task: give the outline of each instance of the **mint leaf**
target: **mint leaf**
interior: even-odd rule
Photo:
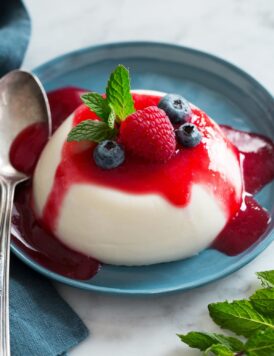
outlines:
[[[124,120],[124,119],[135,111],[134,104],[132,96],[130,92],[130,79],[128,70],[123,66],[119,65],[111,74],[106,90],[107,98],[108,103],[111,104],[117,116],[120,120]]]
[[[208,350],[206,350],[205,354],[208,355],[225,356],[233,356],[235,355],[233,351],[230,350],[230,349],[223,345],[219,344],[214,344],[216,345],[212,345]]]
[[[274,354],[274,330],[270,329],[266,329],[266,330],[259,331],[251,336],[247,342],[245,346],[245,354],[248,356],[273,356]]]
[[[209,304],[208,308],[211,317],[220,327],[228,329],[239,335],[242,335],[249,339],[244,344],[236,338],[214,333],[192,332],[185,335],[178,335],[182,341],[189,345],[190,347],[199,349],[207,355],[226,356],[274,356],[274,270],[256,273],[266,288],[257,290],[250,298],[250,300],[237,300],[230,303],[226,301],[222,302]]]
[[[263,286],[264,287],[274,287],[274,270],[270,271],[265,271],[256,273],[257,277],[260,279]]]
[[[266,289],[261,289],[256,291],[250,298],[250,300],[254,308],[259,312],[266,315],[270,315],[274,316],[274,288],[268,288]]]
[[[99,117],[103,119],[106,123],[110,112],[110,108],[109,108],[107,100],[103,98],[100,94],[93,92],[91,93],[87,93],[81,96],[82,101]]]
[[[107,139],[112,139],[114,138],[116,134],[116,130],[115,129],[111,129],[105,122],[93,120],[85,120],[80,123],[71,130],[68,136],[67,141],[78,141],[87,140],[96,142],[100,142]]]
[[[130,90],[130,79],[128,70],[120,64],[112,73],[108,82],[107,89],[106,87],[107,98],[105,99],[97,93],[93,92],[82,95],[82,100],[102,121],[87,120],[82,122],[71,130],[67,138],[67,141],[77,141],[88,140],[96,142],[100,142],[107,139],[113,139],[117,134],[117,130],[115,126],[116,121],[122,120],[135,111],[133,99]]]
[[[209,312],[211,317],[214,321],[216,323],[223,328],[228,329],[234,332],[239,335],[242,335],[248,337],[257,330],[262,329],[269,327],[274,329],[274,320],[269,317],[265,316],[261,314],[255,310],[250,302],[246,300],[239,300],[231,303],[225,302],[213,303],[208,306]]]
[[[214,333],[194,332],[189,332],[188,334],[184,335],[178,335],[181,340],[182,341],[187,344],[192,348],[196,348],[202,351],[204,351],[211,347],[212,345],[216,344],[220,344],[225,346],[229,349],[236,352],[237,351],[241,351],[245,348],[244,347],[243,343],[239,340],[233,337],[230,337],[219,334]]]
[[[110,111],[107,121],[109,127],[113,129],[115,125],[116,115],[114,110],[111,104],[109,105]]]

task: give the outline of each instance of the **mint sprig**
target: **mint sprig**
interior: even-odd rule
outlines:
[[[224,356],[234,356],[234,352],[230,350],[227,346],[219,344],[215,344],[213,345],[205,351],[205,355],[209,355]]]
[[[106,92],[108,102],[111,104],[117,116],[121,121],[131,114],[135,111],[134,104],[132,96],[130,92],[130,81],[129,72],[123,65],[118,65],[115,71],[112,72],[107,85]]]
[[[265,271],[261,272],[257,272],[256,274],[258,278],[259,278],[261,282],[263,287],[274,287],[274,275],[273,271]]]
[[[256,291],[250,298],[250,300],[254,308],[261,313],[261,314],[271,316],[274,320],[274,288],[268,288],[266,289],[261,289]]]
[[[102,141],[107,139],[111,139],[115,138],[116,132],[116,130],[109,127],[107,123],[101,121],[91,120],[85,120],[80,123],[71,130],[68,136],[67,140],[68,142],[73,141],[81,141],[86,140],[96,142],[98,143]]]
[[[130,90],[130,80],[129,71],[122,65],[118,65],[115,70],[111,74],[107,84],[106,93],[107,95],[105,99],[99,94],[95,92],[83,94],[81,98],[85,105],[87,105],[102,121],[90,120],[85,120],[72,129],[68,135],[67,141],[79,141],[86,140],[93,141],[98,143],[108,139],[114,139],[117,134],[117,128],[120,122],[135,111],[133,99]]]
[[[115,127],[116,115],[114,110],[111,104],[109,105],[110,111],[107,118],[107,122],[108,126],[112,129]]]
[[[274,330],[268,329],[264,330],[261,330],[256,333],[250,337],[245,346],[246,352],[248,356],[269,356],[274,355]]]
[[[190,347],[194,348],[198,348],[199,350],[204,351],[208,350],[211,346],[216,344],[225,346],[231,350],[235,351],[241,351],[243,347],[243,343],[239,340],[236,338],[214,333],[195,332],[191,332],[185,335],[178,335],[183,342],[187,343]]]
[[[269,327],[274,329],[274,320],[267,316],[260,314],[253,306],[250,301],[246,300],[239,300],[231,303],[225,302],[210,304],[208,307],[210,315],[214,322],[223,328],[228,329],[234,332],[239,335],[242,335],[248,337],[253,333],[258,330]]]
[[[246,338],[245,344],[239,338],[218,334],[194,331],[184,335],[178,335],[182,341],[191,347],[203,351],[205,355],[228,356],[274,356],[274,290],[273,286],[274,278],[274,271],[256,273],[258,277],[261,281],[263,286],[267,288],[257,290],[248,300],[238,300],[231,302],[227,301],[209,304],[208,308],[211,317],[221,328],[228,329],[236,334]]]
[[[82,95],[81,98],[84,103],[99,117],[105,121],[106,123],[110,112],[110,108],[106,99],[104,99],[100,94],[93,92],[95,93],[87,93]]]

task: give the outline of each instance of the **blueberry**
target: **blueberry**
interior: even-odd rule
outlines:
[[[181,125],[177,131],[176,133],[178,142],[183,146],[188,147],[194,147],[198,145],[200,143],[201,139],[201,135],[196,125],[195,125],[191,123],[186,123],[182,125]]]
[[[120,146],[117,142],[110,140],[107,140],[100,142],[96,147],[93,152],[93,157],[95,162],[98,167],[105,169],[110,169],[115,168],[122,164],[124,162],[125,156],[124,151],[121,145]]]
[[[167,115],[172,123],[173,124],[181,124],[191,117],[192,112],[189,104],[187,100],[183,97],[179,95],[175,94],[166,94],[160,101],[158,105],[158,107],[165,111]]]

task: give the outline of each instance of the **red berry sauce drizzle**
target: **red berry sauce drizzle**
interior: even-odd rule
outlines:
[[[12,222],[12,238],[14,243],[22,250],[41,265],[53,271],[70,278],[82,280],[87,280],[96,274],[100,268],[100,263],[94,259],[72,250],[63,244],[54,236],[40,223],[36,220],[31,207],[31,182],[19,186],[16,191]],[[22,132],[16,139],[13,144],[10,152],[11,160],[14,166],[24,172],[29,174],[33,173],[36,164],[43,147],[40,143],[42,139],[44,146],[46,142],[47,132],[44,127],[40,127],[40,133],[36,131],[38,127],[32,126]],[[84,91],[80,89],[72,88],[65,88],[48,94],[52,114],[53,128],[53,132],[57,129],[66,117],[78,107],[82,103],[80,96]]]
[[[149,166],[132,157],[128,158],[123,165],[112,171],[110,180],[109,173],[96,167],[91,159],[90,149],[75,155],[71,154],[75,143],[69,143],[64,146],[63,157],[72,158],[69,173],[70,180],[64,185],[58,185],[58,177],[62,177],[63,184],[65,172],[61,163],[56,172],[55,183],[44,210],[43,219],[43,224],[37,222],[31,208],[31,183],[26,183],[17,189],[15,200],[13,218],[13,241],[37,262],[53,271],[68,277],[83,280],[88,279],[95,275],[100,267],[100,262],[68,248],[49,232],[54,230],[62,200],[70,184],[91,181],[101,185],[112,186],[125,191],[136,193],[158,192],[175,205],[181,206],[187,203],[189,196],[189,187],[185,183],[191,179],[182,175],[182,169],[175,169],[187,165],[191,165],[189,172],[200,169],[201,163],[196,161],[198,147],[188,150],[166,163],[165,174],[160,174],[156,164]],[[228,204],[230,220],[213,244],[213,247],[229,255],[235,255],[244,251],[260,238],[267,228],[270,221],[269,214],[253,199],[252,194],[256,193],[274,178],[274,146],[272,142],[263,136],[239,131],[223,125],[222,130],[237,149],[232,148],[243,160],[243,168],[245,189],[244,198],[242,204],[231,192],[230,187],[225,187],[220,177],[220,190],[218,198]],[[33,172],[38,157],[45,142],[45,135],[39,134],[32,135],[32,153],[26,154],[28,147],[24,148],[28,141],[26,138],[38,128],[29,128],[16,139],[11,151],[11,158],[14,165],[28,173]],[[48,93],[52,114],[54,131],[81,103],[80,96],[84,91],[77,88],[65,88]],[[134,95],[136,110],[151,105],[157,105],[160,97],[156,96],[146,97],[145,103],[141,95]],[[74,119],[74,124],[88,118],[96,118],[83,106],[78,109]],[[178,194],[178,184],[182,185],[183,180],[185,189],[182,194]],[[121,184],[121,175],[124,177]]]

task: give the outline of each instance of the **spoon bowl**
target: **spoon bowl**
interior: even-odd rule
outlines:
[[[0,176],[2,179],[25,180],[27,176],[15,169],[10,161],[10,148],[15,138],[27,127],[35,123],[47,123],[48,130],[48,134],[51,135],[51,116],[48,102],[46,98],[46,94],[39,80],[29,72],[19,70],[15,70],[3,77],[0,81]]]
[[[9,282],[10,238],[11,218],[13,203],[14,193],[16,185],[24,180],[28,179],[28,175],[17,170],[12,164],[10,157],[10,153],[13,143],[20,134],[26,129],[34,124],[45,123],[48,130],[48,135],[51,135],[51,118],[49,106],[45,92],[41,84],[37,78],[30,73],[20,70],[16,70],[9,73],[0,80],[0,179],[1,193],[0,216],[0,356],[10,356],[9,310]]]

